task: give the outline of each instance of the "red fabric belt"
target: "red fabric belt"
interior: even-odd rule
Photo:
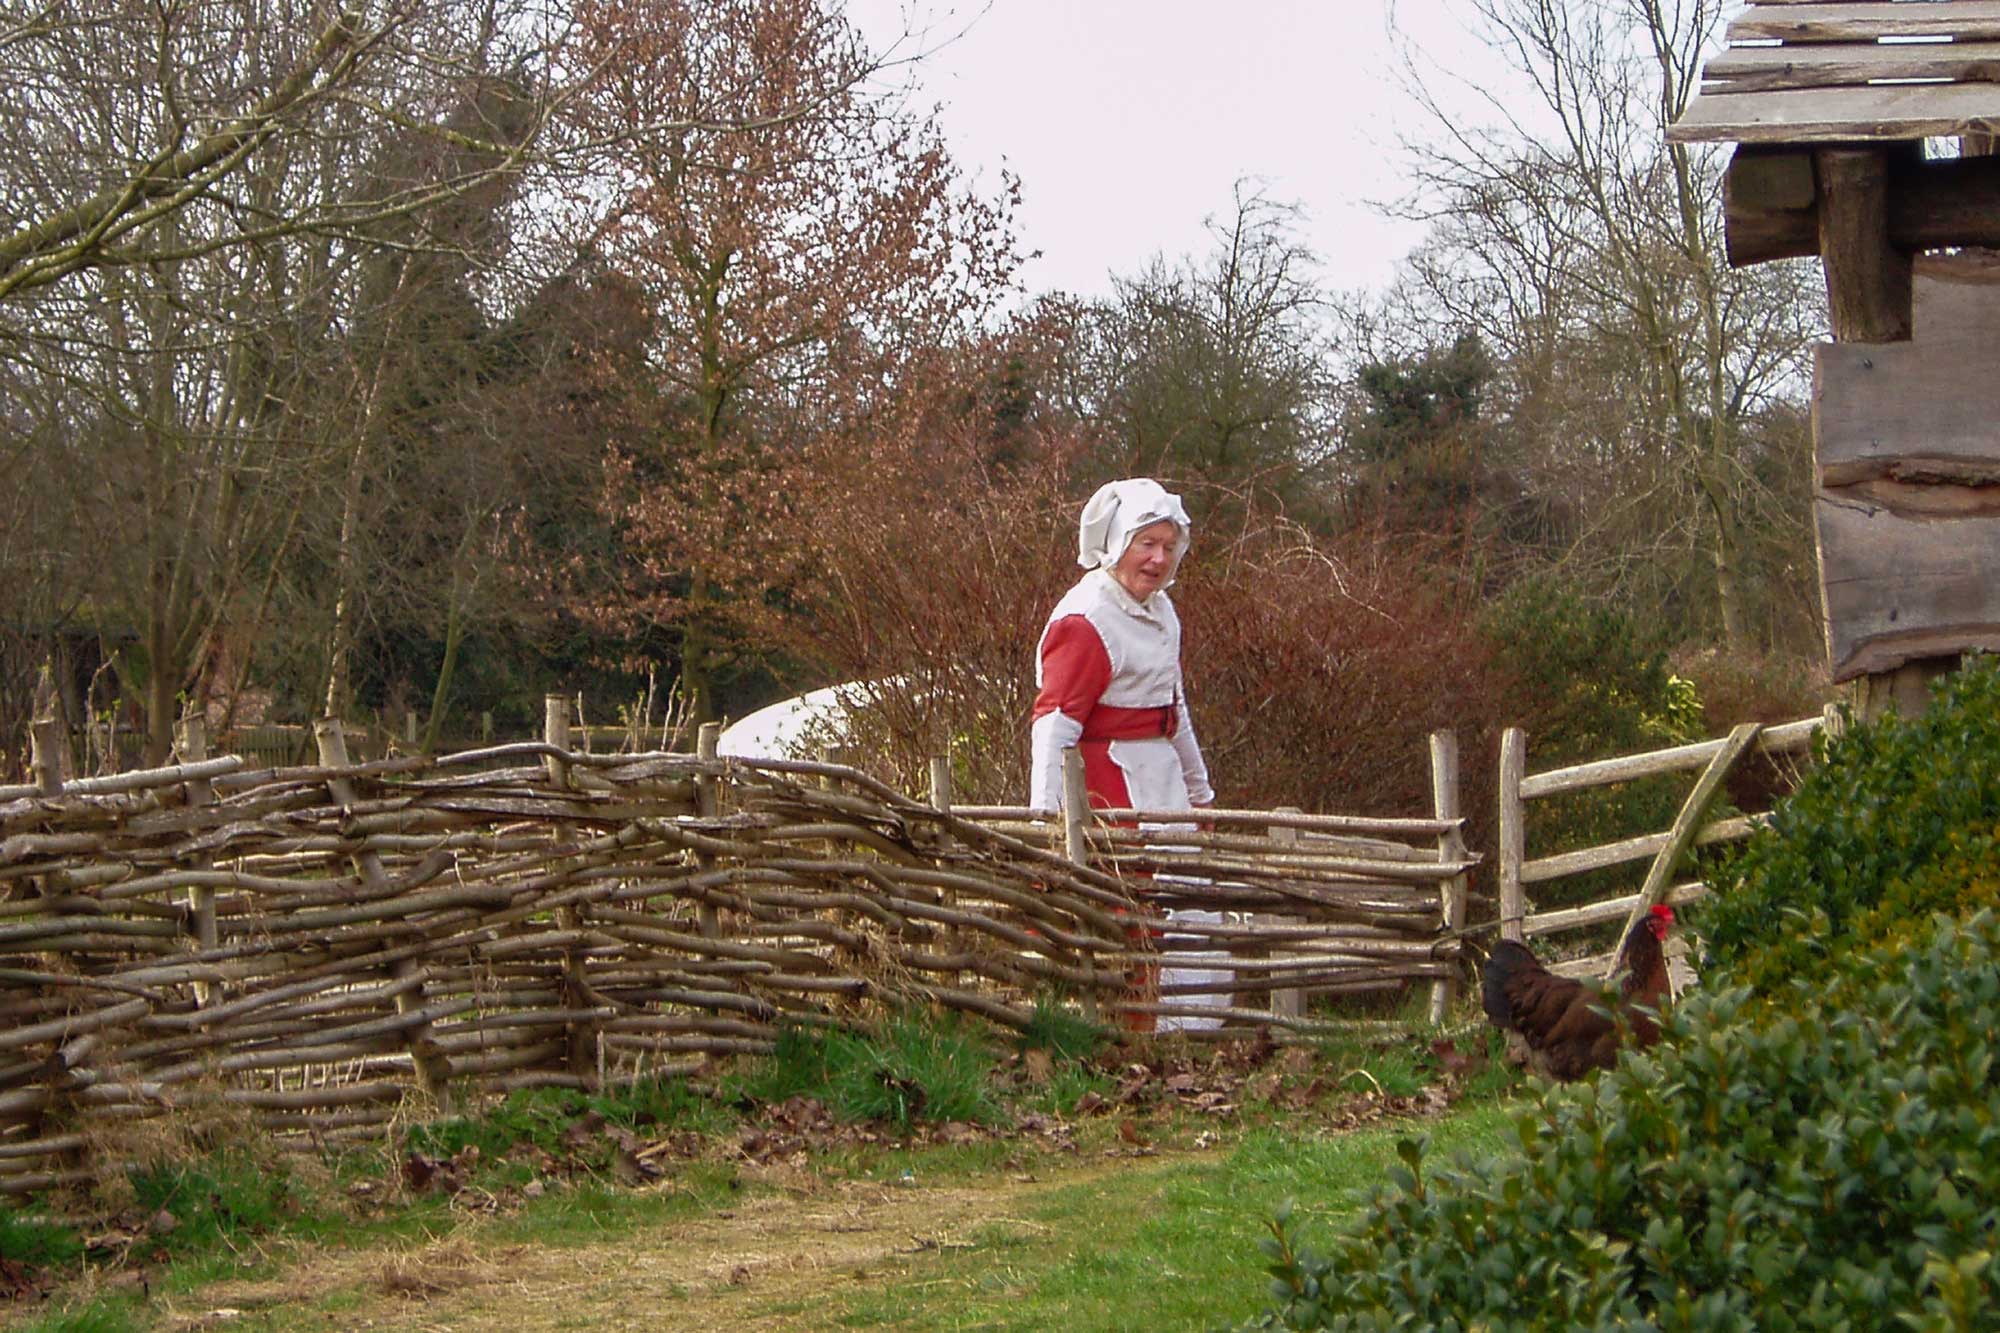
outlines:
[[[1170,737],[1177,727],[1177,710],[1171,705],[1148,708],[1124,708],[1099,704],[1094,707],[1084,721],[1081,739],[1097,741]]]

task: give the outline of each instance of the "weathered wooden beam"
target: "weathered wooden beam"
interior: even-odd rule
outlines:
[[[1920,161],[1906,155],[1890,159],[1886,198],[1886,222],[1889,244],[1906,253],[1973,246],[2000,247],[2000,157],[1986,156]],[[1777,148],[1746,145],[1739,149],[1724,177],[1725,247],[1730,264],[1739,267],[1780,259],[1821,254],[1818,181],[1812,198],[1798,204],[1805,159],[1814,151],[1798,145]],[[1881,151],[1868,149],[1819,149],[1819,153]]]
[[[1913,325],[1913,273],[1910,253],[1895,246],[1889,231],[1890,152],[1879,148],[1833,148],[1815,152],[1815,172],[1819,190],[1818,210],[1819,250],[1824,265],[1831,321],[1836,338],[1844,342],[1896,342],[1910,339]]]

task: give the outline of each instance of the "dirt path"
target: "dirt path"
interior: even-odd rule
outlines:
[[[399,1329],[541,1333],[546,1330],[803,1330],[829,1327],[828,1291],[899,1279],[941,1253],[971,1246],[974,1238],[1044,1230],[1031,1216],[1037,1196],[1060,1186],[1096,1179],[1112,1171],[1160,1170],[1164,1162],[1100,1159],[1040,1168],[1035,1176],[1008,1176],[940,1186],[765,1178],[766,1188],[732,1209],[605,1240],[558,1246],[502,1241],[485,1220],[470,1223],[448,1238],[408,1249],[307,1253],[276,1280],[208,1285],[196,1297],[168,1301],[162,1327],[175,1330]]]

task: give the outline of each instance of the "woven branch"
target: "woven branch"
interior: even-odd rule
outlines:
[[[1105,1012],[1199,1013],[1282,1033],[1332,1025],[1246,1004],[1275,989],[1354,991],[1450,974],[1458,949],[1440,934],[1442,886],[1464,870],[1429,842],[1440,823],[1292,815],[1263,825],[1242,811],[1186,835],[1098,828],[1091,865],[1075,865],[1051,845],[1061,834],[1001,808],[984,821],[914,800],[844,766],[661,754],[602,756],[534,743],[364,764],[247,770],[228,757],[61,790],[0,792],[0,1194],[28,1193],[89,1175],[90,1121],[160,1115],[192,1092],[241,1108],[272,1133],[342,1141],[391,1133],[411,1096],[467,1097],[529,1086],[593,1087],[720,1056],[768,1052],[786,1027],[868,1026],[899,1005],[940,1005],[1015,1030],[1029,1025],[1037,997],[1062,996]],[[1134,967],[1177,962],[1214,975],[1173,980],[1149,998],[1129,989]],[[1187,908],[1221,915],[1202,921],[1168,916]]]

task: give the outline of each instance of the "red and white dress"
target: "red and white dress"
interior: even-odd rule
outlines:
[[[1087,572],[1052,610],[1037,652],[1037,696],[1033,710],[1030,806],[1051,811],[1061,808],[1063,749],[1073,745],[1081,750],[1092,807],[1179,810],[1211,802],[1214,795],[1187,710],[1180,663],[1181,624],[1165,590],[1155,592],[1142,603],[1132,598],[1106,569]]]
[[[1188,713],[1180,668],[1181,624],[1164,589],[1139,603],[1103,568],[1086,574],[1053,609],[1039,645],[1032,739],[1031,807],[1051,811],[1062,806],[1062,751],[1073,744],[1081,751],[1091,808],[1178,811],[1213,802],[1214,795]],[[1227,971],[1185,966],[1140,969],[1132,976],[1140,998],[1161,999],[1160,987],[1229,981]],[[1135,1015],[1126,1025],[1141,1030],[1187,1030],[1220,1027],[1220,1019],[1184,1012],[1158,1019]],[[1221,914],[1202,911],[1168,912],[1166,934],[1171,937],[1173,923],[1219,925]],[[1194,1011],[1228,1003],[1226,992],[1186,996],[1178,1002]],[[1218,961],[1214,955],[1180,953],[1183,964]],[[1189,824],[1147,825],[1166,833]]]

